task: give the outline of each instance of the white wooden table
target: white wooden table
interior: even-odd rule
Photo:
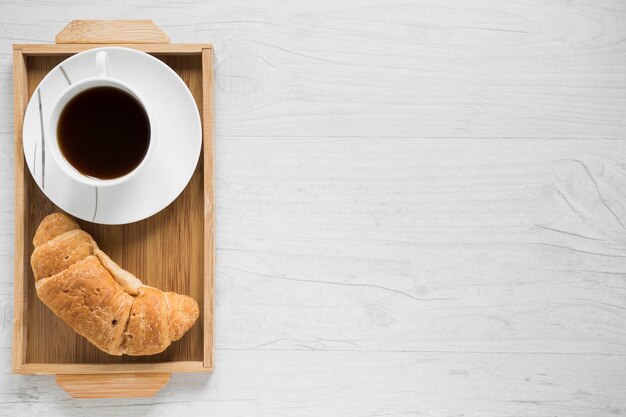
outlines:
[[[626,4],[622,1],[336,1],[174,1],[0,0],[0,415],[15,416],[402,416],[626,416]],[[171,35],[173,42],[213,42],[216,52],[217,275],[216,280],[216,370],[212,376],[178,374],[154,399],[72,400],[48,377],[11,375],[13,288],[13,156],[11,43],[50,42],[71,18],[151,18]]]

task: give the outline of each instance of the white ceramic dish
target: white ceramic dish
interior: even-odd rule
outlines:
[[[48,198],[64,211],[81,219],[102,224],[123,224],[142,220],[158,212],[170,204],[184,189],[196,168],[201,148],[202,136],[200,116],[192,94],[177,74],[161,61],[145,53],[123,47],[106,47],[88,50],[70,57],[49,72],[36,89],[29,103],[25,114],[23,132],[23,144],[26,163],[35,181]],[[106,51],[109,60],[112,76],[129,85],[140,94],[146,109],[154,120],[155,129],[158,134],[149,158],[145,160],[141,170],[126,181],[115,185],[100,187],[79,182],[60,167],[52,156],[48,129],[52,110],[58,100],[71,85],[97,76],[96,53]]]

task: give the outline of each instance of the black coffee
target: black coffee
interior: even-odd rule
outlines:
[[[84,175],[101,179],[112,179],[120,177],[130,172],[140,164],[145,156],[150,142],[150,127],[148,118],[142,106],[134,97],[122,90],[112,87],[94,87],[81,92],[71,99],[61,112],[57,128],[57,140],[62,153],[69,163]]]

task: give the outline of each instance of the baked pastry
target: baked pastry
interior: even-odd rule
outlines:
[[[98,348],[112,355],[149,355],[162,352],[174,341],[180,339],[192,326],[199,315],[198,304],[193,298],[172,292],[164,292],[156,288],[145,285],[134,275],[120,267],[101,251],[91,236],[80,228],[76,222],[64,214],[56,213],[43,218],[32,241],[35,247],[31,257],[31,263],[36,283],[36,292],[41,301],[78,333],[86,338]]]

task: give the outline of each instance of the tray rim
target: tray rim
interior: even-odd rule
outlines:
[[[214,367],[214,269],[215,265],[214,212],[214,166],[213,159],[214,125],[213,110],[214,88],[213,65],[213,46],[207,43],[189,44],[153,43],[85,44],[74,43],[70,44],[13,44],[14,136],[14,312],[12,354],[12,372],[20,374],[76,374],[182,372],[212,372]],[[22,133],[23,121],[28,99],[26,57],[31,56],[64,56],[103,46],[120,46],[134,49],[155,55],[197,55],[201,57],[202,73],[202,109],[201,113],[202,127],[204,210],[203,265],[203,295],[204,299],[203,318],[203,361],[177,361],[153,363],[91,364],[63,363],[26,363],[27,331],[26,309],[27,295],[27,277],[24,270],[24,257],[28,250],[25,246],[24,226],[25,222],[24,202],[25,171],[22,147]]]

